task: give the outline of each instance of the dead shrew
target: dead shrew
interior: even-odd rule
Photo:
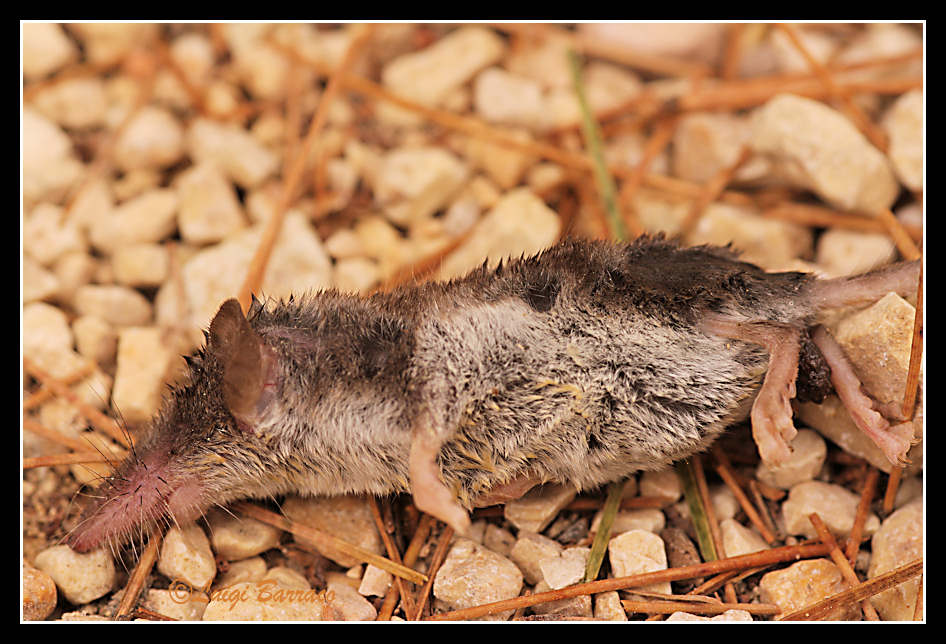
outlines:
[[[660,238],[642,238],[628,245],[572,240],[527,259],[476,270],[460,280],[404,287],[366,297],[327,291],[278,302],[256,300],[245,318],[236,300],[225,301],[210,326],[205,347],[190,358],[187,382],[172,392],[131,455],[102,491],[68,541],[79,552],[126,539],[153,524],[193,519],[211,505],[295,493],[306,495],[412,492],[416,505],[462,532],[469,526],[467,508],[517,497],[539,482],[554,481],[589,489],[639,471],[656,469],[706,448],[725,428],[751,414],[754,438],[764,462],[777,464],[790,454],[789,442],[795,434],[790,401],[797,394],[818,402],[834,388],[858,425],[895,464],[903,460],[913,438],[912,423],[891,424],[876,410],[884,408],[867,397],[837,344],[822,327],[810,328],[820,310],[870,302],[892,290],[906,296],[917,289],[919,262],[899,264],[859,277],[823,281],[799,272],[767,273],[720,247],[681,248]]]

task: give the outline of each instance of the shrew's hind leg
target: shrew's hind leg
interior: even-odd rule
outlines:
[[[900,466],[909,462],[905,456],[914,438],[914,427],[912,422],[902,422],[892,426],[882,413],[897,420],[902,420],[897,406],[877,403],[863,391],[862,385],[842,349],[824,327],[818,326],[813,330],[811,337],[823,354],[831,369],[831,380],[837,394],[857,426],[862,431],[880,448],[891,463]]]
[[[737,321],[721,314],[709,313],[701,325],[704,331],[711,334],[761,345],[769,351],[769,365],[762,387],[754,402],[750,415],[753,435],[763,461],[773,466],[784,462],[792,455],[789,443],[797,433],[792,420],[791,400],[795,395],[795,385],[798,369],[798,360],[802,332],[799,328],[775,322],[747,322]]]
[[[418,423],[413,430],[409,458],[409,474],[414,502],[418,509],[431,515],[451,526],[457,534],[467,534],[470,526],[469,514],[460,506],[455,496],[443,482],[437,458],[448,435],[438,423],[432,422],[429,413],[420,413]]]

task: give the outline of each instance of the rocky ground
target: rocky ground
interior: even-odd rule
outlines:
[[[502,257],[534,253],[564,236],[609,237],[608,216],[595,183],[567,50],[582,50],[581,85],[602,133],[604,155],[630,232],[663,232],[688,244],[731,243],[749,260],[769,270],[805,270],[825,277],[853,274],[905,258],[923,246],[923,25],[742,25],[710,24],[454,25],[162,24],[24,24],[22,28],[22,244],[23,458],[96,448],[122,452],[95,413],[119,417],[133,430],[149,419],[222,300],[239,293],[270,218],[286,213],[261,285],[269,297],[327,288],[367,293],[412,279],[446,279]],[[287,620],[409,618],[420,600],[434,614],[571,586],[583,579],[603,496],[549,485],[505,506],[476,513],[472,537],[446,542],[442,525],[428,525],[405,496],[381,501],[381,521],[401,556],[419,529],[432,528],[417,545],[415,569],[434,574],[429,592],[404,582],[410,600],[385,605],[394,585],[389,571],[257,520],[214,511],[201,523],[174,527],[165,535],[134,614],[136,618]],[[866,538],[852,558],[857,581],[870,580],[923,556],[923,444],[911,449],[911,466],[897,471],[858,430],[833,395],[822,404],[797,404],[793,460],[775,472],[758,463],[747,428],[736,428],[704,462],[721,551],[729,557],[820,539],[808,516],[816,511],[841,543],[854,530]],[[141,551],[76,553],[59,543],[83,503],[77,490],[109,472],[104,463],[32,467],[23,470],[23,620],[113,619]],[[597,592],[494,613],[491,619],[669,619],[769,619],[807,607],[850,587],[843,567],[828,556],[766,566],[713,588],[691,612],[639,604],[677,598],[700,585],[692,580],[667,581],[631,590]],[[627,576],[701,562],[679,477],[672,469],[629,479],[599,579]],[[883,402],[903,401],[907,386],[917,300],[890,294],[870,306],[826,321],[870,393]],[[369,498],[284,499],[287,517],[389,558]],[[919,584],[916,577],[869,600],[882,620],[913,620]],[[863,620],[870,610],[850,601],[829,614],[832,619]],[[869,506],[858,512],[864,487],[876,484]],[[913,422],[919,439],[923,431],[922,399]],[[716,466],[734,474],[735,485],[726,485]]]

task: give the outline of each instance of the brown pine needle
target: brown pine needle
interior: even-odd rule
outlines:
[[[888,143],[885,133],[875,125],[870,120],[851,98],[849,94],[840,89],[830,73],[809,51],[802,41],[797,31],[793,26],[784,23],[780,23],[776,25],[788,38],[797,51],[803,56],[812,70],[821,80],[832,98],[841,102],[843,110],[858,129],[881,151],[886,152]]]
[[[421,550],[436,520],[431,515],[423,514],[418,524],[414,534],[404,554],[403,562],[406,566],[413,567],[417,560]],[[388,621],[393,614],[399,596],[397,587],[393,585],[384,599],[382,606],[378,613],[377,621]],[[405,615],[413,614],[407,611],[405,602]],[[413,608],[413,599],[411,599],[411,605]]]
[[[744,23],[734,23],[727,27],[726,41],[720,75],[725,80],[735,79],[738,75],[743,46],[743,35],[747,25]]]
[[[842,552],[833,536],[817,513],[810,513],[809,519],[822,542],[831,548],[829,555],[841,571],[843,578],[853,587],[860,583],[851,564]],[[879,617],[868,599],[864,599],[860,603],[865,619],[872,621],[879,621]],[[849,543],[856,543],[852,538]]]
[[[904,398],[902,405],[902,415],[907,420],[913,420],[919,385],[923,344],[922,340],[923,320],[923,273],[921,265],[920,277],[918,286],[910,358]]]
[[[116,621],[125,619],[133,610],[146,581],[150,574],[156,560],[162,538],[160,533],[156,532],[151,534],[148,544],[142,552],[125,588],[124,593],[115,616]]]
[[[666,117],[657,122],[649,139],[642,150],[641,157],[636,166],[631,169],[630,174],[621,189],[620,200],[624,205],[624,213],[635,213],[633,198],[648,173],[648,169],[653,160],[663,151],[670,142],[676,129],[678,118],[674,117]],[[635,224],[639,231],[634,236],[636,237],[643,233],[639,223]],[[633,221],[638,222],[637,215],[633,214]]]
[[[920,259],[921,253],[904,227],[889,209],[884,209],[879,212],[878,217],[888,233],[893,240],[904,259],[911,261]]]
[[[748,603],[708,603],[677,601],[641,601],[621,600],[622,605],[628,613],[658,613],[667,614],[677,612],[685,612],[700,615],[718,615],[730,610],[742,610],[754,615],[777,615],[781,610],[776,604]]]
[[[793,222],[804,226],[826,228],[840,228],[862,232],[879,233],[888,233],[888,227],[876,218],[844,212],[838,212],[822,206],[796,203],[782,203],[766,209],[762,212],[762,216]],[[922,241],[922,230],[915,227],[902,226],[913,241]]]
[[[853,603],[859,602],[872,596],[901,584],[921,574],[923,570],[923,559],[917,559],[905,565],[861,583],[849,589],[836,594],[803,609],[778,618],[783,621],[798,620],[820,620],[840,607]]]
[[[716,468],[717,472],[735,496],[746,515],[762,536],[768,545],[772,545],[777,540],[775,535],[770,531],[768,527],[763,521],[747,496],[738,483],[727,465],[720,463]]]
[[[883,513],[885,516],[890,514],[892,511],[903,472],[903,468],[899,467],[892,467],[889,476],[882,507]]]
[[[403,565],[402,559],[389,533],[384,524],[376,498],[372,495],[368,495],[368,504],[377,529],[385,546],[389,558],[396,563]],[[394,578],[396,588],[402,599],[403,604],[407,613],[413,613],[413,602],[410,595],[405,592],[404,582],[400,576]]]
[[[28,411],[37,407],[51,398],[55,395],[48,387],[42,386],[39,390],[29,396],[23,403],[23,411]],[[77,371],[60,380],[65,385],[73,385],[77,383],[93,373],[96,367],[92,361],[88,361],[81,367]]]
[[[51,376],[28,358],[24,356],[23,361],[25,371],[41,382],[56,395],[66,399],[79,411],[81,415],[97,429],[104,432],[117,441],[124,447],[129,447],[129,439],[115,421],[91,406],[82,401],[72,389],[57,379]],[[88,447],[84,444],[83,449]]]
[[[286,212],[294,199],[313,146],[327,121],[330,105],[343,87],[342,78],[358,58],[363,48],[374,32],[374,25],[361,25],[360,33],[353,38],[340,64],[333,73],[322,96],[300,151],[296,156],[284,178],[280,197],[267,223],[258,247],[251,261],[246,277],[238,295],[238,299],[244,312],[248,310],[252,295],[259,292],[268,261],[279,233]]]
[[[72,437],[47,427],[30,418],[23,418],[23,428],[41,437],[54,442],[75,451],[85,451],[90,449],[89,444],[81,439]]]
[[[441,534],[435,551],[430,562],[429,573],[421,590],[418,599],[416,608],[413,614],[409,614],[408,621],[418,621],[423,613],[430,595],[435,577],[447,555],[454,532],[450,526],[445,526],[443,533]]]
[[[100,463],[105,463],[109,460],[100,453],[92,451],[82,451],[23,458],[23,470],[41,467],[48,467],[62,465]]]
[[[239,502],[231,506],[233,510],[240,512],[250,517],[301,537],[307,541],[322,547],[337,550],[360,561],[370,563],[394,575],[415,583],[423,583],[428,577],[416,571],[366,550],[332,535],[303,524],[290,520],[285,517],[254,504],[247,502]]]
[[[505,611],[578,596],[633,588],[669,581],[677,581],[717,574],[733,570],[742,570],[813,557],[821,557],[829,552],[829,547],[819,544],[787,546],[730,558],[624,577],[593,581],[523,597],[514,598],[431,616],[431,620],[465,620]]]
[[[863,487],[852,528],[850,532],[847,546],[846,555],[850,564],[854,566],[860,547],[860,543],[867,517],[869,513],[871,504],[875,495],[876,487],[880,472],[875,468],[869,468],[868,472],[865,478]]]
[[[681,236],[686,237],[695,227],[706,208],[719,197],[728,183],[732,181],[735,174],[752,156],[752,150],[747,146],[743,146],[739,156],[735,162],[729,166],[721,169],[714,177],[707,182],[699,198],[694,202],[689,213],[681,225]]]

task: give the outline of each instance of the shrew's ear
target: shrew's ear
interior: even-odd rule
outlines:
[[[235,417],[240,420],[247,420],[255,414],[266,380],[266,368],[262,341],[260,337],[247,321],[237,300],[229,298],[220,308],[210,325],[208,344],[209,351],[216,357],[223,369],[222,388],[225,403]]]

